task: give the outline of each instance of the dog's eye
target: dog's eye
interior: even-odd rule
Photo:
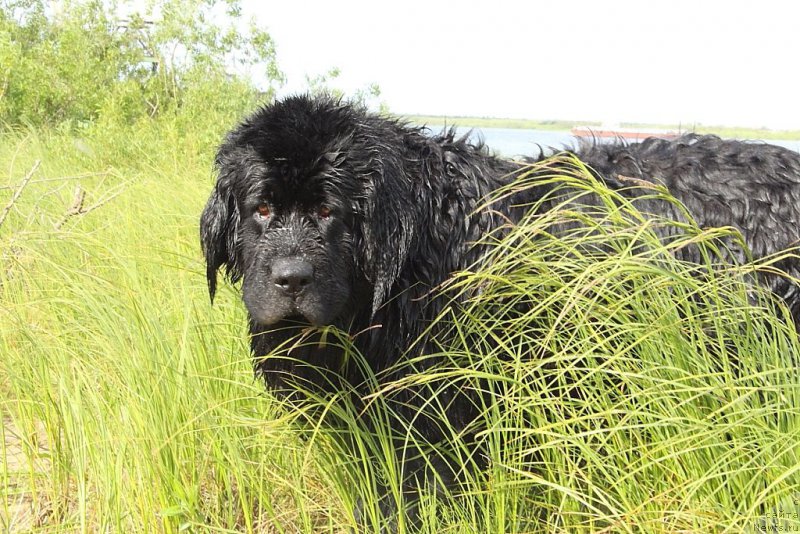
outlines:
[[[445,171],[447,175],[453,177],[457,175],[457,171],[456,167],[453,163],[449,162],[445,162]]]
[[[259,217],[263,218],[267,218],[269,217],[271,213],[269,205],[268,206],[266,203],[262,203],[258,205],[256,210]]]
[[[323,205],[319,207],[317,211],[317,215],[322,219],[327,219],[331,216],[332,210],[328,207]]]

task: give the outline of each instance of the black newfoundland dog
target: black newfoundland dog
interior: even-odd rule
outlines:
[[[201,218],[201,238],[207,264],[208,285],[213,300],[221,267],[233,282],[241,280],[243,299],[249,313],[252,347],[258,372],[273,390],[286,394],[298,383],[336,390],[344,382],[355,386],[363,380],[363,370],[342,360],[341,349],[334,344],[316,343],[298,346],[290,359],[265,357],[304,328],[333,325],[353,336],[353,342],[374,373],[380,373],[408,356],[411,345],[418,354],[433,349],[426,341],[436,334],[428,327],[452,297],[437,289],[455,272],[476,264],[485,252],[480,238],[520,220],[529,205],[546,194],[547,185],[507,195],[481,210],[485,199],[514,180],[524,165],[493,156],[482,147],[448,133],[438,136],[331,97],[295,96],[264,106],[231,131],[216,155],[218,178]],[[595,144],[573,151],[610,187],[630,196],[640,195],[630,181],[647,181],[663,185],[685,205],[701,227],[733,226],[739,230],[755,259],[792,246],[800,239],[800,154],[767,144],[722,140],[713,136],[687,135],[671,141],[651,139],[637,144]],[[786,278],[775,276],[762,280],[786,301],[796,318],[800,313],[797,287]],[[642,197],[642,211],[678,219],[683,217],[677,205]],[[455,424],[465,424],[472,411],[454,400],[449,416]],[[800,262],[789,257],[779,265],[794,277],[800,275]],[[403,404],[408,411],[424,400],[410,397]],[[436,424],[421,431],[436,441]]]

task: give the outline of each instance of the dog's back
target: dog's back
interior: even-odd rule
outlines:
[[[598,143],[586,144],[575,151],[576,155],[596,172],[609,186],[626,194],[639,195],[642,189],[635,186],[643,181],[662,185],[684,205],[701,228],[732,226],[740,231],[753,258],[760,259],[798,245],[800,241],[800,154],[785,148],[765,143],[721,139],[715,136],[688,134],[673,140],[649,139],[639,143]],[[796,284],[782,277],[770,276],[763,281],[775,292],[786,299],[796,318],[800,316],[800,300]],[[789,257],[777,263],[779,267],[792,276],[800,277],[800,258]],[[654,209],[659,214],[671,208],[662,206]],[[739,260],[748,259],[742,254]]]

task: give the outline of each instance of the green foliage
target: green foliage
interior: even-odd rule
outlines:
[[[800,485],[800,379],[797,368],[798,339],[789,310],[772,293],[753,285],[753,274],[771,263],[730,266],[724,240],[742,240],[734,229],[704,229],[641,213],[628,200],[594,180],[580,162],[566,157],[574,171],[551,176],[552,195],[563,202],[543,215],[537,208],[502,241],[493,240],[495,251],[483,269],[462,274],[455,285],[471,297],[468,310],[442,317],[451,324],[456,343],[442,347],[452,362],[447,380],[439,379],[440,386],[487,384],[489,402],[483,404],[485,433],[493,464],[492,492],[482,501],[499,530],[513,531],[502,512],[516,509],[515,528],[545,532],[741,532],[763,528],[776,509],[796,512]],[[513,187],[541,186],[547,160],[528,179],[524,175]],[[677,260],[676,251],[695,247],[705,260],[699,265]],[[643,193],[676,203],[663,189],[647,187]],[[778,523],[785,530],[799,527],[796,513]],[[673,238],[660,239],[657,228],[674,227]],[[602,206],[583,205],[581,197],[598,196]],[[555,223],[570,228],[556,237],[549,232]]]
[[[82,126],[98,120],[126,124],[143,117],[158,117],[171,114],[201,117],[218,112],[240,114],[255,102],[257,94],[251,75],[270,84],[262,95],[270,99],[282,76],[277,67],[273,42],[267,33],[258,29],[252,22],[247,27],[241,19],[241,10],[238,0],[158,0],[150,3],[146,15],[138,13],[122,16],[118,2],[64,0],[55,4],[39,0],[0,0],[0,119],[8,124],[56,125],[66,123],[73,126]]]

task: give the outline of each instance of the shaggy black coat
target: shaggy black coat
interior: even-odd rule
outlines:
[[[324,97],[296,96],[262,107],[230,132],[216,155],[218,178],[201,218],[201,236],[211,297],[215,296],[217,271],[223,267],[232,281],[242,280],[243,299],[248,311],[257,371],[275,391],[286,393],[295,381],[335,390],[344,382],[359,384],[363,373],[345,361],[334,344],[314,344],[293,350],[292,359],[264,357],[304,327],[334,325],[353,335],[353,342],[376,374],[403,358],[441,310],[445,299],[435,291],[454,272],[474,264],[486,251],[475,243],[485,235],[521,218],[524,210],[516,206],[544,194],[547,187],[527,189],[524,198],[507,197],[492,204],[491,209],[476,210],[485,198],[512,180],[522,165],[492,156],[487,150],[449,133],[431,137],[426,130],[371,113],[355,105]],[[701,226],[733,226],[739,229],[756,259],[796,244],[800,236],[800,155],[768,144],[724,140],[711,136],[688,135],[671,141],[651,139],[638,144],[592,144],[574,151],[611,187],[633,196],[642,194],[631,186],[631,179],[662,183],[683,203]],[[797,318],[800,312],[796,286],[784,278],[774,277],[763,281],[787,300]],[[642,200],[641,210],[681,220],[680,210],[665,201]],[[451,423],[463,427],[474,415],[469,403],[455,401],[450,412]],[[792,258],[781,265],[791,274],[800,276],[800,264]],[[438,438],[436,424],[421,431],[434,441]],[[413,347],[421,353],[429,349],[425,337]],[[420,402],[409,395],[406,410]]]
[[[741,231],[747,250],[729,242],[734,262],[742,263],[750,259],[760,259],[798,245],[800,239],[800,154],[785,148],[764,143],[724,140],[712,135],[688,134],[673,140],[649,139],[635,144],[590,144],[575,152],[606,184],[628,196],[642,195],[642,188],[631,188],[631,181],[642,180],[662,185],[684,205],[695,222],[702,228],[733,227]],[[790,278],[776,275],[760,275],[760,281],[785,300],[791,310],[796,324],[800,326],[800,296],[797,285]],[[654,213],[679,221],[685,218],[678,206],[657,200],[649,200],[637,203],[643,213]],[[793,256],[776,263],[778,267],[794,278],[800,277],[800,259]],[[699,262],[698,249],[686,248],[679,251],[683,260]]]

